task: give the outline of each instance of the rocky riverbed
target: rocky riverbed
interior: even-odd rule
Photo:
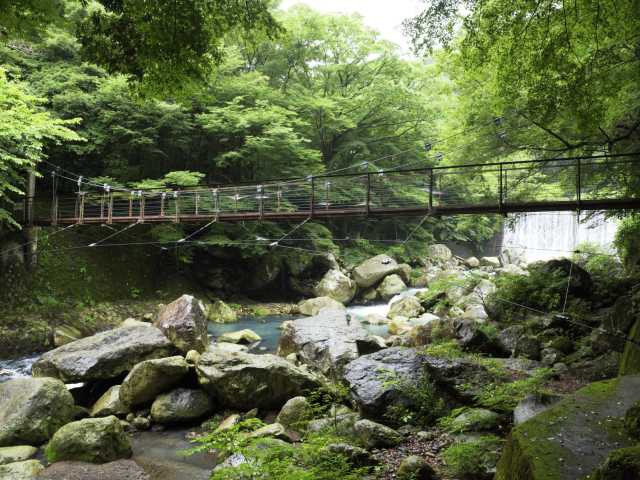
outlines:
[[[72,478],[147,479],[210,478],[231,478],[240,471],[270,472],[277,465],[291,461],[288,471],[318,469],[314,456],[333,459],[322,473],[350,478],[496,478],[505,479],[579,478],[578,474],[608,475],[618,450],[634,448],[640,385],[632,359],[623,365],[629,375],[616,379],[621,358],[633,358],[632,343],[620,342],[607,326],[633,333],[638,320],[637,291],[624,289],[606,305],[593,299],[593,279],[578,266],[561,261],[530,268],[495,258],[458,259],[443,245],[432,245],[428,258],[418,265],[399,265],[388,255],[375,256],[348,272],[331,260],[311,290],[318,296],[299,302],[296,314],[259,319],[235,318],[223,302],[208,304],[186,294],[149,316],[128,319],[117,328],[74,340],[42,355],[3,363],[4,381],[0,387],[0,478]],[[569,267],[568,290],[589,316],[590,325],[578,329],[568,316],[519,311],[507,315],[496,297],[505,280],[525,286],[545,269],[561,274]],[[545,478],[539,459],[543,453],[549,457],[541,465],[557,464],[557,475]],[[584,438],[602,438],[615,426],[616,439],[591,442]],[[201,444],[198,454],[185,457],[179,452]],[[573,467],[587,453],[590,457],[581,471]],[[586,409],[598,422],[586,422],[580,416]],[[634,462],[623,467],[634,471]]]

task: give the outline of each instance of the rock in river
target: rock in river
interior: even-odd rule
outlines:
[[[211,411],[213,407],[212,401],[202,390],[180,388],[158,396],[151,407],[151,416],[154,422],[161,424],[176,424],[193,421],[203,417]]]
[[[201,353],[207,349],[209,342],[207,327],[208,322],[205,308],[203,303],[190,295],[184,295],[179,298],[162,309],[158,314],[155,324],[171,341],[179,350],[185,353],[191,350],[196,350]]]
[[[339,310],[345,310],[344,305],[330,297],[318,297],[302,301],[298,306],[300,312],[304,315],[308,315],[312,316],[317,315],[324,309]]]
[[[216,349],[203,354],[198,363],[196,369],[201,386],[222,406],[236,409],[269,408],[279,408],[290,398],[301,395],[307,390],[317,388],[321,383],[318,377],[278,356],[269,354],[260,355],[238,352],[224,352]]]
[[[159,329],[149,325],[134,326],[117,328],[75,341],[45,353],[32,367],[33,375],[40,377],[55,377],[67,382],[78,382],[82,381],[114,378],[129,371],[138,363],[148,359],[166,357],[172,355],[174,349],[170,342]]]
[[[35,478],[37,474],[43,470],[44,468],[40,462],[36,460],[29,460],[25,461],[16,462],[0,466],[0,478],[10,480],[31,480]]]
[[[331,270],[327,271],[323,277],[314,289],[314,294],[318,297],[329,297],[343,304],[347,304],[354,298],[356,291],[356,283],[339,270],[335,269]]]
[[[93,463],[105,463],[124,458],[129,458],[132,454],[130,442],[117,417],[109,416],[110,417],[85,419],[67,424],[55,433],[46,448],[45,453],[50,463],[67,460],[83,461]]]
[[[189,370],[189,366],[182,356],[175,356],[164,358],[144,361],[136,365],[127,376],[122,383],[119,394],[120,400],[124,406],[129,408],[133,406],[144,404],[152,401],[157,395],[174,387],[185,377]]]
[[[299,360],[317,369],[326,375],[339,375],[345,365],[359,356],[379,350],[379,347],[357,319],[348,319],[346,311],[324,310],[317,316],[290,321],[284,324],[278,348],[278,354],[283,357],[296,352]]]
[[[390,256],[382,254],[371,258],[363,262],[353,270],[353,276],[358,286],[362,288],[367,288],[374,285],[388,275],[389,275],[399,272],[399,267],[396,261]]]
[[[74,399],[61,381],[50,378],[26,378],[14,379],[0,384],[0,446],[7,446],[25,444],[39,445],[47,440],[62,426],[72,420],[74,411]]]

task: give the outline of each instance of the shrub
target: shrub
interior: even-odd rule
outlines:
[[[614,242],[614,244],[626,269],[630,272],[637,271],[640,266],[640,214],[635,213],[622,220],[619,225]]]

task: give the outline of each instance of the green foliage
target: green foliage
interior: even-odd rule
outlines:
[[[16,199],[24,194],[20,186],[23,182],[27,173],[35,171],[38,162],[45,158],[45,146],[49,143],[80,141],[80,137],[67,127],[78,123],[80,119],[60,120],[40,108],[41,100],[28,93],[25,85],[8,79],[4,68],[0,67],[0,124],[2,128],[0,132],[0,225],[7,224],[17,227],[9,209]]]
[[[446,413],[446,406],[443,398],[438,395],[438,390],[427,371],[423,372],[418,382],[410,381],[392,371],[382,370],[377,373],[386,384],[397,390],[405,402],[387,407],[384,417],[391,423],[397,425],[410,424],[422,427],[432,426],[438,418]]]
[[[626,269],[631,272],[637,271],[640,266],[640,215],[636,214],[632,214],[621,221],[616,232],[615,245]]]
[[[545,393],[545,385],[551,374],[551,370],[546,368],[537,369],[530,377],[524,379],[503,383],[490,383],[483,387],[476,399],[477,404],[489,409],[502,412],[511,412],[520,401],[527,395]]]
[[[351,398],[349,390],[346,385],[339,383],[327,383],[309,392],[307,392],[305,396],[310,407],[311,414],[311,418],[318,418],[326,416],[332,411],[336,411],[337,406],[342,405],[351,405]]]
[[[445,461],[447,471],[458,478],[467,479],[484,478],[490,470],[491,471],[496,464],[500,456],[500,452],[502,445],[502,440],[498,437],[491,435],[486,435],[466,440],[457,441],[443,452],[443,457]]]
[[[572,259],[575,263],[585,269],[591,276],[593,280],[595,295],[604,298],[610,297],[624,274],[623,266],[618,259],[612,254],[596,244],[582,243],[576,247],[576,253],[573,254]]]
[[[215,449],[224,457],[234,453],[241,453],[248,461],[240,466],[217,469],[212,474],[212,480],[232,479],[243,480],[332,480],[336,478],[343,478],[347,480],[357,480],[367,473],[365,469],[359,469],[352,466],[344,455],[331,452],[327,447],[330,443],[338,443],[345,440],[330,434],[310,434],[301,442],[294,445],[267,438],[258,439],[250,438],[247,434],[265,425],[257,418],[243,421],[226,431],[210,433],[195,439],[199,445],[186,453],[191,454]]]
[[[520,321],[528,311],[520,305],[546,312],[550,312],[561,307],[566,289],[567,278],[561,271],[547,272],[540,263],[529,266],[529,276],[504,274],[497,278],[496,282],[497,290],[488,296],[487,303],[492,305],[492,310],[502,322]]]

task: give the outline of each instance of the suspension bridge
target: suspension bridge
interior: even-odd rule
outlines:
[[[250,184],[195,187],[177,190],[142,190],[118,188],[93,183],[80,177],[71,178],[52,172],[54,186],[46,197],[28,196],[17,216],[26,225],[54,225],[176,222],[189,223],[256,221],[292,221],[315,218],[375,216],[408,216],[472,214],[503,214],[524,212],[640,209],[640,196],[629,192],[640,192],[640,156],[636,154],[607,155],[391,170],[371,170],[368,164],[366,172],[328,174]],[[60,179],[77,182],[77,193],[58,195],[56,184]]]

